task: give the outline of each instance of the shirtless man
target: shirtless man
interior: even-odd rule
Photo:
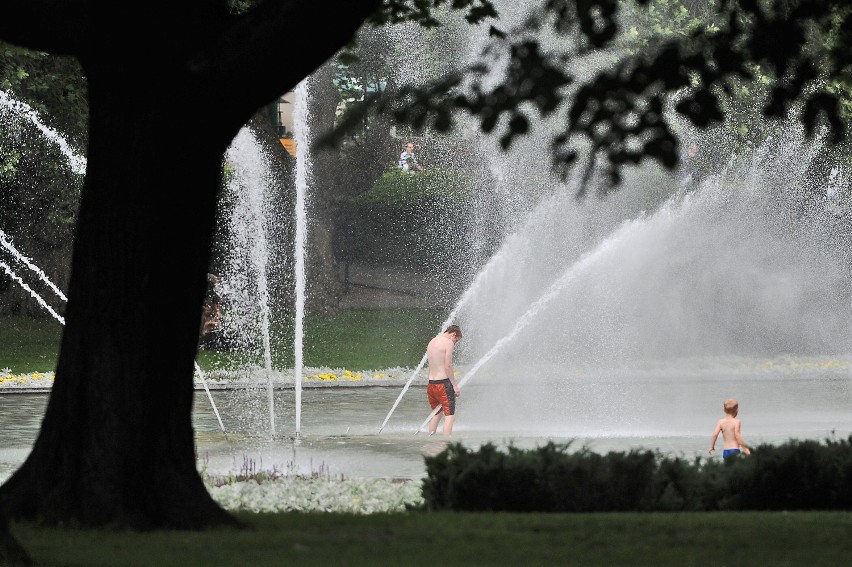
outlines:
[[[712,454],[714,450],[718,435],[722,432],[723,438],[723,458],[727,458],[731,456],[740,454],[741,451],[748,456],[751,452],[749,448],[746,444],[741,434],[741,421],[735,417],[738,415],[738,402],[734,399],[729,399],[724,402],[723,407],[726,416],[718,421],[712,435],[708,453]]]
[[[455,344],[463,337],[458,325],[449,325],[445,331],[437,335],[427,345],[427,355],[429,371],[429,382],[427,388],[428,401],[433,411],[440,405],[441,410],[432,417],[429,424],[429,435],[435,434],[443,413],[444,420],[443,427],[443,435],[450,435],[455,421],[455,400],[461,394],[455,378],[453,364],[453,351]]]

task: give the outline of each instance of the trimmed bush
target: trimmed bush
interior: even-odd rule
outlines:
[[[548,443],[537,448],[524,450],[510,446],[502,452],[489,442],[475,451],[453,443],[437,455],[425,458],[428,477],[423,482],[424,507],[429,510],[536,512],[681,511],[742,510],[852,510],[852,436],[846,440],[828,440],[824,443],[792,440],[780,446],[762,445],[755,447],[752,455],[730,458],[726,461],[662,457],[658,452],[643,450],[597,454],[585,448],[571,452],[569,444]]]
[[[394,167],[385,173],[370,190],[353,199],[354,213],[352,232],[353,259],[366,262],[411,265],[430,264],[437,257],[457,258],[466,245],[464,225],[469,217],[469,208],[473,195],[473,180],[469,175],[449,170],[428,170],[424,172],[409,173]]]

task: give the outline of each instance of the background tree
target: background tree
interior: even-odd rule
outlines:
[[[46,126],[62,133],[71,148],[85,147],[87,105],[83,72],[75,59],[22,49],[12,45],[0,43],[0,101],[0,216],[3,220],[2,229],[18,249],[39,260],[40,266],[52,281],[60,283],[64,289],[70,273],[70,251],[83,177],[72,170],[67,158],[61,154],[57,145],[41,133],[29,117],[30,113]],[[3,298],[0,312],[46,316],[45,312],[32,302],[28,293],[18,286],[5,271],[0,271],[0,292]]]
[[[848,46],[852,27],[852,10],[842,0],[719,0],[702,6],[693,2],[637,0],[635,4],[606,0],[575,2],[567,0],[544,0],[531,6],[528,17],[516,29],[504,30],[492,25],[493,42],[488,50],[502,55],[506,66],[500,81],[486,81],[494,65],[479,63],[425,87],[407,87],[375,98],[379,109],[416,128],[429,127],[441,132],[452,130],[458,110],[478,118],[483,131],[501,133],[500,144],[507,149],[516,137],[529,132],[534,114],[563,126],[553,138],[553,163],[555,172],[564,177],[580,159],[588,177],[601,172],[609,178],[610,185],[599,185],[605,191],[619,185],[621,167],[651,159],[674,170],[681,150],[674,126],[679,115],[701,130],[726,120],[726,111],[734,117],[781,118],[797,114],[811,135],[823,124],[829,126],[834,143],[845,136],[844,113],[847,105],[852,53]],[[658,26],[643,30],[623,28],[625,9],[635,16],[634,5],[658,10],[645,16],[660,23],[659,14],[671,15],[677,27]],[[581,63],[593,57],[600,60],[603,52],[611,63],[590,74],[580,73]],[[751,105],[747,113],[735,103],[744,96]],[[335,142],[337,133],[325,141]]]
[[[366,263],[363,254],[356,258],[356,250],[365,244],[364,234],[370,231],[370,220],[363,218],[364,208],[353,205],[353,199],[372,189],[387,170],[395,170],[403,144],[414,135],[419,155],[429,169],[452,168],[480,169],[481,161],[470,154],[469,142],[455,133],[420,132],[416,134],[405,128],[397,129],[389,116],[370,111],[369,96],[413,82],[421,86],[457,67],[458,55],[465,50],[460,39],[470,33],[470,25],[449,8],[442,6],[435,11],[442,21],[439,27],[426,29],[414,22],[403,22],[395,26],[365,26],[360,29],[355,42],[312,74],[308,98],[311,134],[318,137],[331,129],[350,112],[356,112],[359,120],[334,147],[320,147],[312,152],[310,172],[312,180],[309,203],[309,268],[311,285],[307,306],[309,311],[337,311],[345,289],[338,281],[341,274],[346,282],[348,263],[380,265],[387,272],[412,269],[401,265],[399,259],[407,256],[410,264],[422,256],[416,249],[391,251],[384,236],[375,240],[375,250],[370,254],[372,261]],[[430,263],[418,262],[416,267],[430,265],[430,271],[439,271],[454,282],[458,280],[436,264],[435,255]],[[457,269],[462,260],[456,255],[446,268]],[[411,207],[421,207],[420,197],[413,196]],[[409,226],[416,231],[422,217]],[[400,186],[401,194],[408,194],[404,186]]]

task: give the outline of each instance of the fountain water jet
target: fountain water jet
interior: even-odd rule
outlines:
[[[473,366],[468,369],[464,376],[459,382],[459,387],[465,385],[478,371],[487,362],[505,346],[521,333],[549,303],[555,298],[576,278],[616,246],[621,241],[630,237],[640,219],[628,221],[610,237],[606,239],[592,251],[586,253],[575,263],[568,267],[565,271],[550,287],[518,320],[507,335],[498,340]],[[441,409],[438,405],[415,432],[415,435],[427,425],[429,421]]]
[[[259,143],[249,128],[245,126],[237,135],[226,153],[226,161],[230,164],[232,176],[227,189],[235,195],[235,203],[229,222],[232,245],[225,263],[225,273],[220,280],[224,296],[228,298],[229,316],[223,322],[224,329],[240,348],[249,350],[256,336],[260,334],[264,373],[266,377],[270,436],[275,436],[274,395],[271,356],[269,295],[267,273],[267,264],[269,259],[265,188],[272,183],[269,173],[269,167]]]
[[[69,145],[63,136],[42,122],[37,112],[24,102],[13,99],[6,91],[0,90],[0,111],[10,111],[17,116],[23,116],[30,120],[44,136],[47,139],[56,144],[67,160],[69,165],[74,173],[82,175],[86,170],[86,159],[75,152]]]
[[[548,300],[547,310],[535,309],[536,320],[524,320],[534,303],[558,277],[553,267],[571,266],[586,245],[592,250],[600,238],[578,231],[573,241],[563,240],[577,228],[553,219],[576,217],[580,205],[567,200],[550,215],[533,215],[519,233],[537,253],[510,257],[513,272],[483,281],[474,300],[467,302],[456,320],[467,330],[457,356],[464,360],[476,360],[464,380],[481,371],[489,372],[489,383],[468,393],[457,428],[494,430],[496,415],[536,415],[535,421],[511,425],[569,432],[580,426],[570,416],[585,379],[590,387],[601,380],[632,385],[639,375],[652,380],[673,373],[685,376],[727,374],[734,367],[759,368],[793,358],[828,364],[848,355],[851,335],[845,322],[850,318],[849,226],[825,205],[826,172],[815,166],[820,144],[805,143],[799,130],[789,128],[783,138],[770,140],[654,213],[631,221],[630,237],[611,242],[607,254],[598,256]],[[627,416],[623,407],[617,412],[598,411],[591,420],[603,430]],[[625,212],[596,203],[595,207],[608,227]],[[593,398],[587,402],[600,408],[610,407],[610,400]],[[636,178],[629,176],[624,192],[638,189]],[[647,413],[647,402],[642,398],[632,412]],[[644,396],[661,390],[652,386]]]
[[[67,301],[66,296],[61,291],[47,276],[40,268],[33,263],[31,259],[20,253],[4,232],[0,229],[0,243],[13,257],[16,260],[38,275],[40,280],[44,282],[57,296],[63,302]],[[57,320],[64,325],[64,318],[57,313],[43,298],[17,275],[9,264],[4,261],[0,261],[0,265],[6,273],[24,289]]]
[[[27,117],[46,138],[58,146],[74,173],[81,175],[85,174],[86,168],[86,159],[73,151],[63,136],[53,129],[44,124],[37,113],[25,103],[12,99],[9,94],[0,89],[0,111],[11,111],[14,115]],[[11,239],[0,229],[0,245],[8,251],[14,259],[36,274],[62,302],[67,302],[67,297],[32,260],[20,252],[13,244]],[[64,327],[65,319],[54,310],[41,295],[34,290],[15,273],[11,266],[4,261],[0,260],[0,265],[6,273],[26,291]],[[218,409],[211,395],[203,372],[196,362],[195,369],[201,380],[222,431],[226,432]]]
[[[34,265],[30,259],[23,255],[15,248],[2,230],[0,230],[0,243],[8,250],[14,254],[16,258],[37,274],[56,294],[63,302],[68,300],[62,291],[50,281],[41,269]],[[46,302],[44,298],[40,295],[21,279],[11,268],[6,262],[0,260],[0,265],[6,273],[24,289],[57,320],[60,324],[64,326],[65,322],[64,318],[60,315]],[[201,380],[206,393],[222,430],[224,434],[226,432],[217,407],[211,395],[203,372],[196,362],[195,369]]]
[[[61,290],[53,283],[41,269],[32,262],[32,260],[19,252],[4,232],[0,229],[0,244],[10,252],[16,260],[23,264],[32,271],[36,273],[39,277],[57,296],[63,302],[67,301],[67,298]]]
[[[499,272],[510,268],[505,261],[514,243],[520,236],[514,234],[509,236],[503,246],[491,257],[483,268],[479,271],[471,284],[467,287],[458,301],[438,330],[440,332],[453,322],[462,308],[477,294],[480,285],[489,278],[496,277],[494,272]],[[381,433],[400,402],[412,383],[424,366],[427,360],[427,355],[425,352],[419,363],[409,377],[381,425],[378,432]],[[544,208],[550,208],[550,201],[544,202]]]
[[[296,202],[295,211],[296,229],[294,250],[295,268],[295,316],[294,349],[295,403],[295,434],[298,438],[301,433],[302,390],[304,319],[306,275],[305,270],[305,260],[307,236],[306,207],[310,168],[309,147],[310,134],[308,104],[309,94],[308,79],[301,82],[295,90],[294,111],[294,126],[297,152],[296,175]]]
[[[0,260],[0,267],[2,267],[4,271],[26,291],[58,321],[64,325],[65,322],[63,317],[56,312],[44,299],[18,276],[6,262]]]

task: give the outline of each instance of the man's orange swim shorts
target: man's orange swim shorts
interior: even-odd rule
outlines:
[[[452,416],[455,412],[455,404],[456,396],[451,382],[449,378],[441,380],[429,380],[427,388],[427,395],[430,406],[433,410],[440,405],[445,416]]]

